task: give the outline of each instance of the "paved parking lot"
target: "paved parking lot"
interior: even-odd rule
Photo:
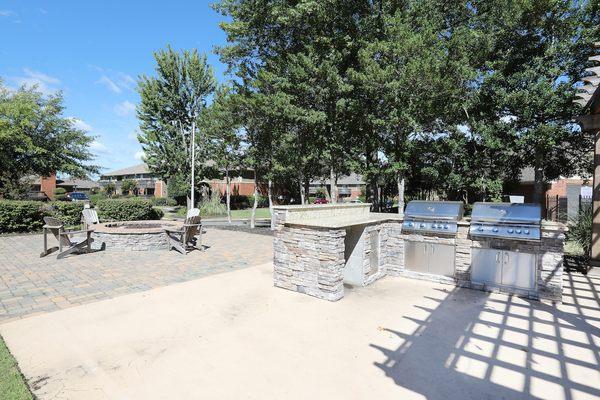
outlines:
[[[0,238],[0,323],[30,315],[52,311],[72,306],[187,281],[214,274],[266,263],[272,261],[272,237],[270,236],[208,228],[202,242],[208,248],[204,251],[194,251],[185,256],[174,251],[126,252],[109,251],[71,256],[58,261],[53,254],[43,258],[39,257],[43,244],[42,235],[5,236]]]

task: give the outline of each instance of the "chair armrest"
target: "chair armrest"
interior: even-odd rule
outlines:
[[[164,232],[169,233],[177,233],[181,234],[185,232],[184,231],[183,229],[178,230],[170,229],[164,229],[163,228]]]
[[[56,225],[58,226],[50,225],[44,225],[43,228],[48,229],[59,229],[64,227],[64,225]]]
[[[92,229],[88,229],[86,230],[73,230],[61,232],[60,235],[68,235],[82,233],[89,233],[95,231]]]

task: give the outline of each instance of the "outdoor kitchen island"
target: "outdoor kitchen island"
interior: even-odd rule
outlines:
[[[274,245],[274,282],[276,286],[332,301],[340,300],[344,295],[344,285],[365,286],[386,275],[429,280],[487,291],[495,291],[538,299],[562,301],[562,262],[565,227],[558,223],[537,222],[537,227],[529,225],[529,238],[502,237],[499,233],[519,230],[526,236],[522,220],[520,227],[510,227],[506,221],[500,221],[498,227],[488,220],[489,235],[481,236],[480,223],[476,221],[472,226],[469,218],[462,218],[462,207],[450,202],[421,202],[415,210],[428,210],[411,216],[408,205],[406,215],[371,213],[369,204],[346,204],[274,207],[275,232]]]

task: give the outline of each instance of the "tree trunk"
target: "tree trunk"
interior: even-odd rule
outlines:
[[[231,224],[231,216],[230,189],[230,181],[229,170],[227,167],[225,171],[226,175],[226,197],[227,215],[228,223]]]
[[[306,176],[304,179],[304,191],[305,203],[303,204],[309,204],[310,190],[310,183],[308,178]]]
[[[258,198],[259,194],[258,189],[258,181],[256,169],[255,167],[254,174],[254,186],[255,184],[254,193],[254,201],[251,215],[250,226],[253,230],[255,227],[255,221],[256,211],[258,203]]]
[[[304,188],[304,184],[303,179],[300,179],[300,200],[300,204],[304,205],[306,201],[305,193]]]
[[[397,175],[398,197],[398,214],[399,214],[403,215],[405,203],[404,193],[405,189],[405,179],[400,173]]]
[[[331,203],[337,203],[338,199],[337,190],[337,178],[333,167],[331,167],[330,170],[330,191]]]
[[[533,202],[538,204],[542,204],[544,188],[544,174],[542,168],[536,166],[534,169],[534,185]]]
[[[270,178],[268,181],[268,194],[269,210],[271,217],[271,230],[274,230],[274,219],[273,215],[274,215],[273,211],[272,186],[272,181]]]

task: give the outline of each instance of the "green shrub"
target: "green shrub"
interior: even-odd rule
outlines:
[[[591,251],[592,239],[592,226],[593,214],[591,205],[584,205],[581,209],[576,217],[569,221],[569,229],[567,233],[567,240],[577,243],[583,250],[584,256],[589,257]]]
[[[105,199],[109,198],[108,197],[104,192],[100,192],[96,193],[89,195],[90,199],[91,204],[95,204],[99,201]]]
[[[140,220],[152,220],[162,218],[163,214],[161,210],[154,208],[151,202],[145,199],[127,198],[123,199],[109,199],[99,200],[96,205],[100,219],[125,221]]]
[[[44,211],[42,203],[35,201],[11,200],[0,200],[0,233],[37,231],[41,229],[44,223],[43,221]]]
[[[200,204],[200,209],[201,215],[205,216],[224,215],[227,213],[227,209],[226,205],[221,203],[221,197],[217,191],[213,191],[212,195],[206,200],[203,200]]]
[[[66,189],[59,187],[58,187],[53,190],[54,198],[54,200],[59,200],[59,201],[67,199],[66,192],[67,194]]]
[[[154,206],[176,206],[178,202],[174,199],[165,197],[151,197],[150,200]]]
[[[50,215],[61,220],[66,226],[72,226],[79,225],[81,221],[81,216],[84,206],[84,202],[70,202],[54,201],[45,205],[45,215]]]
[[[266,196],[259,195],[258,198],[258,203],[257,207],[260,208],[268,207],[269,206],[268,197]],[[249,195],[251,196],[247,196],[248,200],[249,207],[253,207],[254,203],[254,195]]]

